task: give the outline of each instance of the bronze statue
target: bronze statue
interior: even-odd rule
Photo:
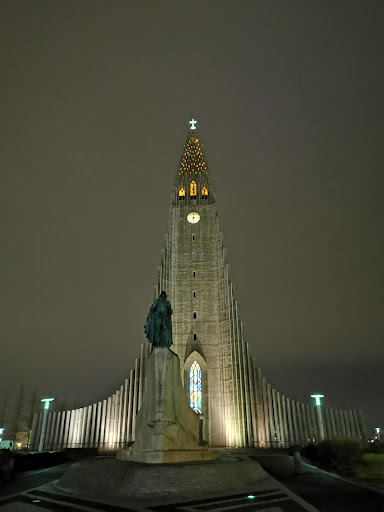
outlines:
[[[170,302],[166,300],[167,296],[166,292],[162,291],[158,299],[155,300],[151,307],[147,317],[144,329],[147,338],[153,345],[153,347],[165,347],[169,348],[172,344],[172,327],[171,316],[173,312],[171,306]]]

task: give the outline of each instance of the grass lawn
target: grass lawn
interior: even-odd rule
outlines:
[[[384,485],[384,454],[363,454],[363,462],[358,468],[356,474],[357,477],[363,480],[378,483]]]

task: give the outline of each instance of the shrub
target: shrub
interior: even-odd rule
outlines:
[[[362,462],[362,450],[360,442],[349,438],[343,438],[341,439],[325,440],[315,445],[307,445],[302,453],[324,469],[334,470],[345,473],[355,473],[357,466]]]
[[[372,443],[367,443],[364,448],[364,452],[377,454],[384,453],[384,442],[376,440]]]

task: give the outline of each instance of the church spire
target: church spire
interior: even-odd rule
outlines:
[[[193,118],[189,123],[189,128],[186,141],[184,145],[184,149],[181,157],[176,178],[175,187],[176,196],[175,200],[177,201],[188,196],[191,200],[195,199],[199,203],[202,201],[210,203],[214,202],[213,186],[209,173],[208,164],[205,156],[203,152],[203,145],[200,140],[196,125],[197,121]]]
[[[203,146],[200,142],[198,132],[196,127],[197,121],[193,119],[189,122],[190,126],[183,152],[180,162],[178,172],[178,176],[197,177],[203,175],[208,176],[208,165],[205,157],[203,153]]]

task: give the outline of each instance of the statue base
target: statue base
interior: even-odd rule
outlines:
[[[149,357],[147,363],[145,391],[141,407],[136,417],[135,434],[135,441],[129,449],[117,451],[117,459],[121,461],[129,461],[149,463],[170,463],[196,461],[217,460],[220,452],[213,450],[208,450],[206,443],[199,439],[199,415],[192,410],[181,380],[179,357],[166,347],[155,347]]]
[[[116,458],[121,461],[125,461],[134,462],[154,464],[168,463],[199,462],[211,460],[218,460],[220,456],[219,451],[209,450],[175,450],[153,451],[139,451],[128,449],[124,450],[118,450]]]

